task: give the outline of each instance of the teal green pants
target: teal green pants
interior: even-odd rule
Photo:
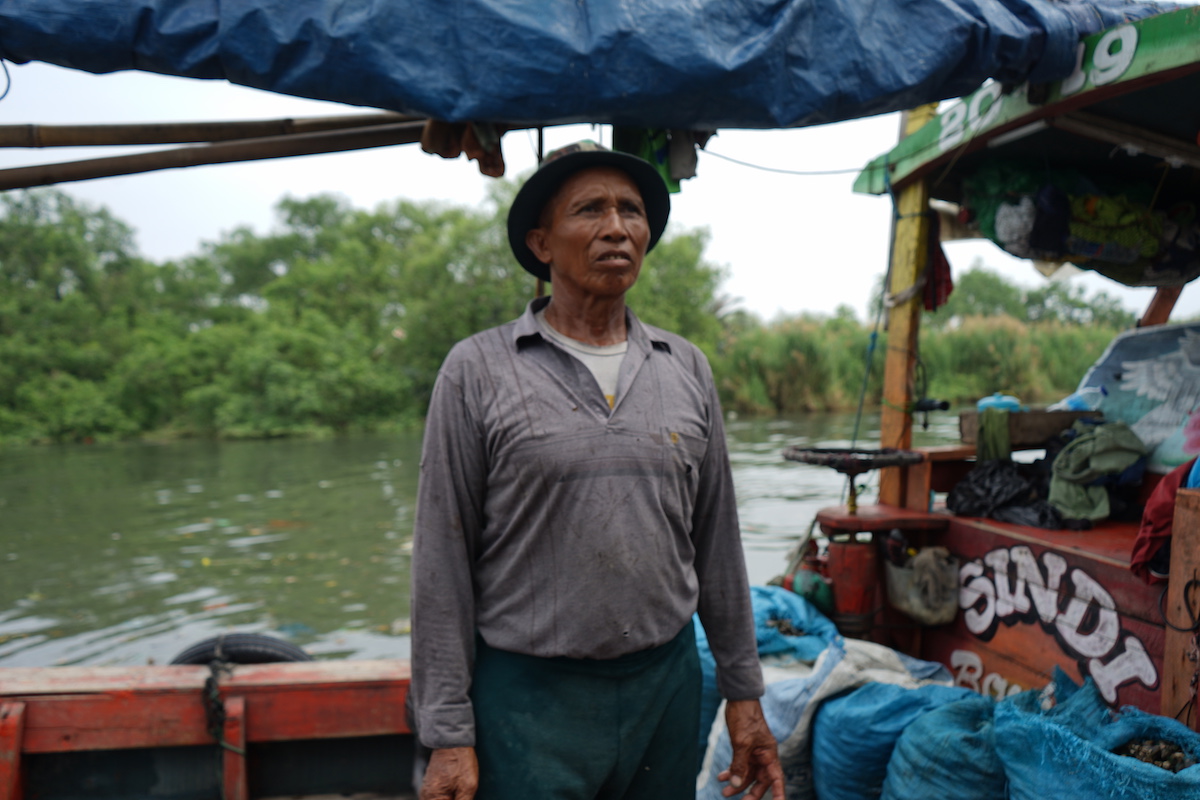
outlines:
[[[539,658],[493,649],[478,640],[472,697],[476,720],[476,747],[480,768],[479,800],[529,800],[534,797],[561,800],[689,800],[695,796],[701,676],[693,626],[690,621],[673,640],[659,647],[611,660],[581,660],[565,658]]]

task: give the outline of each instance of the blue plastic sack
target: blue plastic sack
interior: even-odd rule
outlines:
[[[1103,705],[1103,715],[1094,703],[1104,704],[1098,693],[1089,693],[1090,679],[1079,692],[1050,712],[1031,711],[1024,702],[1006,702],[996,705],[995,727],[997,751],[1009,783],[1009,797],[1014,800],[1200,800],[1200,763],[1176,773],[1111,751],[1135,739],[1162,739],[1175,743],[1192,759],[1200,760],[1200,735],[1174,720],[1128,708],[1115,715]]]
[[[910,723],[900,735],[887,766],[880,800],[1007,800],[1006,778],[995,748],[994,721],[995,703],[991,698],[973,694],[930,711]]]
[[[870,683],[850,693],[823,703],[815,718],[812,745],[813,779],[816,795],[821,800],[862,800],[879,797],[897,741],[908,726],[930,711],[973,695],[969,689],[934,685],[912,688],[880,683]]]
[[[784,588],[773,586],[752,586],[751,599],[754,614],[757,648],[760,657],[783,657],[812,663],[838,634],[836,626],[807,600]],[[789,635],[788,629],[802,631],[804,635]]]
[[[1103,698],[1096,684],[1089,678],[1080,687],[1056,665],[1053,671],[1051,683],[1044,689],[1031,689],[1005,699],[1003,703],[1012,705],[1024,713],[1040,715],[1083,738],[1090,738],[1094,732],[1111,723],[1115,717],[1114,712]]]
[[[758,655],[763,658],[813,662],[838,634],[836,626],[810,603],[803,598],[781,587],[769,586],[752,586],[751,601],[754,615]],[[701,714],[698,746],[702,758],[706,748],[712,725],[721,702],[716,675],[716,665],[704,629],[697,616],[693,616],[702,675]],[[803,631],[805,635],[788,635],[784,630]]]
[[[811,673],[803,677],[768,683],[762,701],[763,711],[769,728],[779,743],[780,760],[786,784],[786,800],[808,800],[814,796],[811,736],[813,729],[812,720],[824,702],[869,683],[892,683],[916,688],[930,683],[950,687],[953,678],[944,665],[912,658],[878,644],[836,637],[814,664]],[[731,763],[732,751],[728,731],[721,729],[706,756],[700,774],[696,796],[697,800],[723,800],[722,786],[716,776]]]

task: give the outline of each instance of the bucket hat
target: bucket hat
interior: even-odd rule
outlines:
[[[512,204],[507,218],[507,232],[511,249],[518,262],[530,273],[544,280],[550,281],[549,265],[539,260],[526,244],[526,234],[538,226],[544,206],[568,177],[581,170],[597,167],[614,167],[627,173],[639,189],[645,208],[650,229],[647,251],[653,248],[663,233],[669,216],[670,200],[666,185],[656,169],[648,162],[633,155],[609,150],[593,141],[584,140],[555,150],[548,154],[540,167],[522,186]]]

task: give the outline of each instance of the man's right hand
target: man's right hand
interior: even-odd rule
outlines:
[[[433,749],[420,789],[419,800],[473,800],[477,789],[479,777],[478,766],[474,748],[469,747]]]

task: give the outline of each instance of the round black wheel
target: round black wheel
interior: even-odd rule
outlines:
[[[877,449],[814,448],[788,447],[783,453],[784,459],[810,464],[830,467],[841,473],[852,477],[865,472],[885,467],[909,466],[921,462],[925,456],[914,451],[891,448]]]
[[[258,664],[265,663],[313,661],[312,657],[299,647],[289,642],[262,634],[252,633],[233,633],[221,635],[204,640],[184,650],[171,660],[171,665],[204,665],[218,659],[235,664]]]

